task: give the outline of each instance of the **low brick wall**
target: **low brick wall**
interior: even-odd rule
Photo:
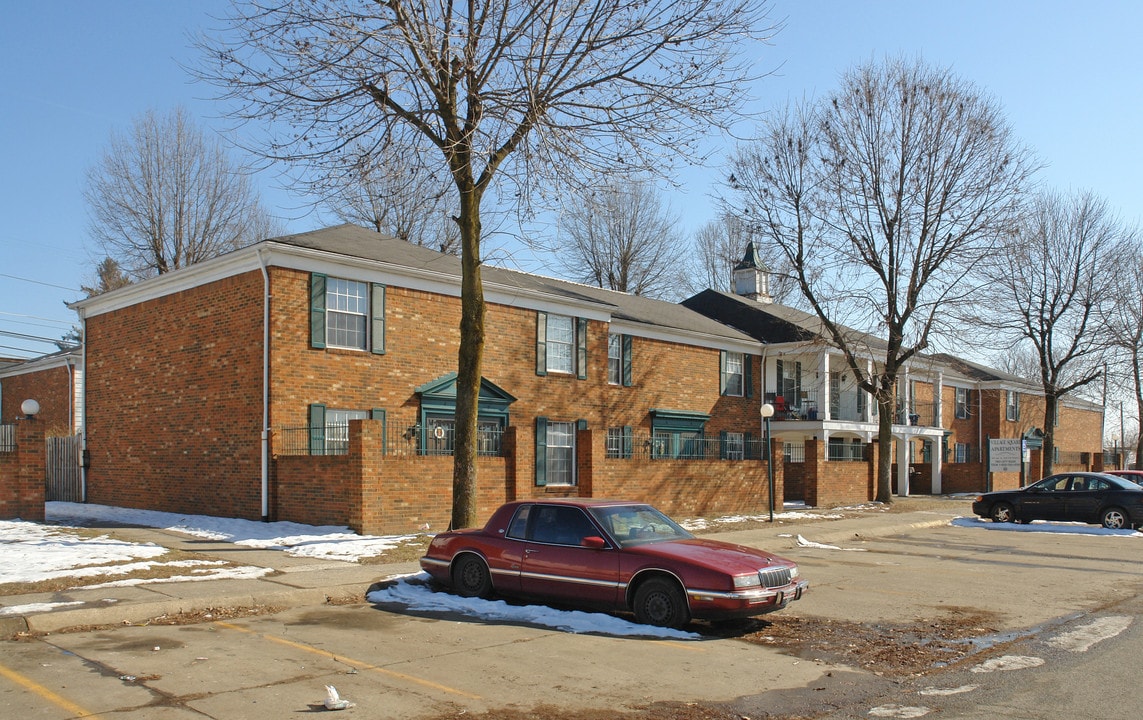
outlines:
[[[43,522],[45,518],[45,424],[38,420],[22,420],[15,425],[15,447],[7,452],[0,452],[0,519],[19,519],[29,521]]]

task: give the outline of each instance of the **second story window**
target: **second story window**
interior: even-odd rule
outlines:
[[[969,389],[957,387],[955,390],[955,419],[967,419],[969,416]]]
[[[722,352],[721,357],[721,394],[729,396],[744,396],[745,380],[745,357],[743,353],[731,352]]]
[[[385,353],[385,286],[342,278],[331,277],[318,273],[312,273],[310,283],[310,347],[366,350],[380,354]]]
[[[573,374],[582,379],[586,378],[587,364],[587,319],[569,316],[540,312],[537,314],[536,361],[536,374],[543,375],[550,373]]]
[[[365,349],[366,345],[368,306],[368,295],[366,283],[338,278],[328,278],[326,288],[326,346],[359,349]]]
[[[1006,391],[1006,419],[1009,421],[1015,421],[1019,420],[1019,394],[1015,391]]]

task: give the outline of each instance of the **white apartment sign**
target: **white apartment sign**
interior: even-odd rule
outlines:
[[[1022,471],[1023,453],[1023,438],[1002,438],[989,440],[989,472],[1018,472]]]

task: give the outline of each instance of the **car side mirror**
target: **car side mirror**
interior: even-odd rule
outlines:
[[[589,536],[582,539],[581,546],[592,549],[604,549],[608,547],[607,542],[602,537],[596,536]]]

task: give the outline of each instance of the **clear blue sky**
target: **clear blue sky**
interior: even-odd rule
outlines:
[[[4,91],[0,117],[0,356],[28,357],[55,350],[53,346],[12,337],[8,333],[58,338],[76,319],[63,303],[80,298],[79,285],[91,276],[94,250],[89,250],[86,209],[82,196],[86,171],[101,155],[112,130],[127,131],[133,117],[151,108],[164,111],[184,103],[205,127],[224,127],[208,87],[192,84],[181,66],[197,60],[187,35],[210,27],[227,6],[222,0],[0,0],[0,86]],[[772,0],[772,19],[785,19],[786,26],[770,46],[757,48],[759,66],[775,72],[757,84],[753,109],[763,110],[835,89],[839,75],[853,64],[888,55],[920,56],[930,63],[947,66],[1000,101],[1018,137],[1049,166],[1039,175],[1043,185],[1061,190],[1090,189],[1105,198],[1128,222],[1143,221],[1139,174],[1143,159],[1140,125],[1143,54],[1138,37],[1143,15],[1139,2],[1096,0],[1083,6],[1052,0],[876,1]],[[717,170],[685,171],[685,190],[670,195],[670,204],[692,231],[714,214],[710,195]],[[259,180],[267,202],[285,221],[289,231],[305,231],[323,223],[315,215],[301,216],[293,199],[268,176]],[[729,147],[714,137],[715,148]]]

